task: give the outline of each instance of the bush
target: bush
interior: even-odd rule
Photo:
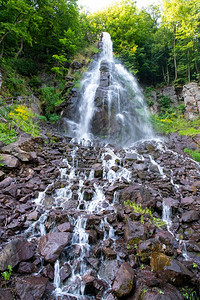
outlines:
[[[10,77],[6,78],[6,79],[4,83],[4,85],[9,91],[13,96],[18,96],[25,93],[25,81],[22,79],[21,79],[14,77]]]
[[[33,88],[39,88],[41,85],[41,81],[39,77],[35,75],[33,75],[31,79],[30,79],[28,83],[30,87],[31,86]]]
[[[22,58],[18,58],[20,59],[16,59],[13,61],[14,65],[19,73],[22,75],[28,76],[32,75],[36,75],[38,71],[38,66],[32,59]]]
[[[43,107],[44,113],[46,117],[49,121],[54,122],[58,120],[59,118],[60,117],[56,115],[55,110],[56,106],[57,106],[62,102],[61,98],[61,94],[60,90],[59,93],[55,88],[51,87],[45,87],[40,89],[41,95],[41,97],[43,101]]]

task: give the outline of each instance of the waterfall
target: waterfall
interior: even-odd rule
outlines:
[[[86,142],[86,144],[95,138],[111,143],[117,143],[123,146],[128,146],[141,139],[148,139],[153,137],[153,131],[149,119],[149,113],[145,103],[143,94],[137,83],[135,77],[128,72],[121,64],[115,62],[113,55],[112,41],[109,33],[103,32],[102,37],[102,50],[97,61],[94,62],[90,71],[86,72],[82,81],[79,101],[76,109],[79,116],[79,120],[75,121],[73,115],[71,120],[67,121],[69,129],[68,133],[79,142]]]

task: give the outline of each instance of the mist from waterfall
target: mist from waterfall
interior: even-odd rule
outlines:
[[[121,64],[115,62],[113,58],[113,50],[111,38],[109,33],[103,32],[100,44],[101,52],[98,60],[94,62],[90,71],[86,72],[81,83],[81,87],[80,98],[77,106],[78,116],[77,120],[68,120],[68,133],[79,142],[84,141],[90,141],[96,138],[102,141],[121,145],[122,146],[128,146],[141,139],[148,139],[153,137],[153,132],[149,118],[149,113],[145,103],[143,94],[134,76],[129,73]]]

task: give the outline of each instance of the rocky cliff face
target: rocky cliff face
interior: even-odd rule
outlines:
[[[200,85],[199,87],[197,83],[190,83],[188,84],[183,86],[183,90],[182,93],[186,110],[185,112],[185,116],[191,120],[196,118],[200,116]]]

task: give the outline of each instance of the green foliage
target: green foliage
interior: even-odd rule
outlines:
[[[180,289],[180,291],[184,297],[185,299],[190,300],[198,300],[200,299],[197,295],[196,291],[194,290],[195,289],[187,286],[185,287]]]
[[[32,135],[33,136],[39,136],[39,129],[37,124],[34,120],[35,114],[34,114],[26,107],[22,105],[16,105],[12,106],[8,106],[0,107],[0,117],[2,121],[0,121],[0,141],[4,142],[7,145],[11,143],[12,142],[16,141],[19,131],[21,130]]]
[[[170,112],[169,110],[166,114],[152,115],[151,118],[152,123],[155,130],[160,133],[164,133],[169,134],[169,133],[178,132],[178,134],[182,135],[191,136],[191,137],[197,135],[195,134],[200,134],[200,118],[195,119],[193,120],[189,120],[183,117],[185,116],[179,113],[182,109],[182,107],[179,107],[179,110],[174,108],[175,113],[168,113]]]
[[[28,82],[29,86],[31,86],[33,88],[39,88],[41,85],[41,81],[39,77],[35,75],[34,74]]]
[[[184,152],[189,154],[192,158],[194,160],[198,162],[200,162],[200,154],[199,150],[194,150],[194,151],[190,149],[186,148],[185,147]]]
[[[21,58],[13,60],[13,63],[18,73],[25,76],[36,75],[38,71],[39,68],[37,63],[33,60],[28,58],[22,57],[24,58]]]
[[[141,215],[141,216],[140,220],[143,225],[144,223],[144,218],[145,216],[149,218],[148,221],[148,222],[152,223],[151,222],[157,227],[161,227],[166,225],[167,224],[160,219],[155,217],[154,218],[152,211],[148,208],[143,208],[141,204],[136,203],[129,201],[127,201],[123,204],[130,206],[136,214],[137,213]]]
[[[47,119],[53,123],[60,119],[58,115],[56,115],[55,110],[56,106],[57,106],[62,102],[61,97],[61,91],[57,91],[55,88],[51,87],[45,87],[40,89],[41,95],[41,97],[43,101],[44,113]]]
[[[169,109],[172,102],[171,98],[170,97],[166,95],[164,96],[165,95],[161,95],[159,96],[158,97],[158,101],[161,107],[160,108],[161,112],[166,111],[164,110]]]
[[[150,87],[146,87],[144,93],[145,99],[146,97],[147,104],[148,106],[152,106],[154,105],[154,101],[152,93],[153,92],[157,91],[154,89],[156,88]]]
[[[21,79],[14,77],[7,77],[5,80],[4,85],[11,93],[12,95],[17,96],[23,94],[25,94],[25,81],[22,79]]]
[[[0,274],[4,277],[4,280],[7,281],[10,279],[12,272],[13,271],[11,266],[9,264],[8,266],[8,270],[5,271]]]
[[[15,130],[12,125],[8,123],[4,123],[0,122],[0,141],[4,142],[7,145],[11,143],[12,142],[16,141],[17,137],[16,131]]]

